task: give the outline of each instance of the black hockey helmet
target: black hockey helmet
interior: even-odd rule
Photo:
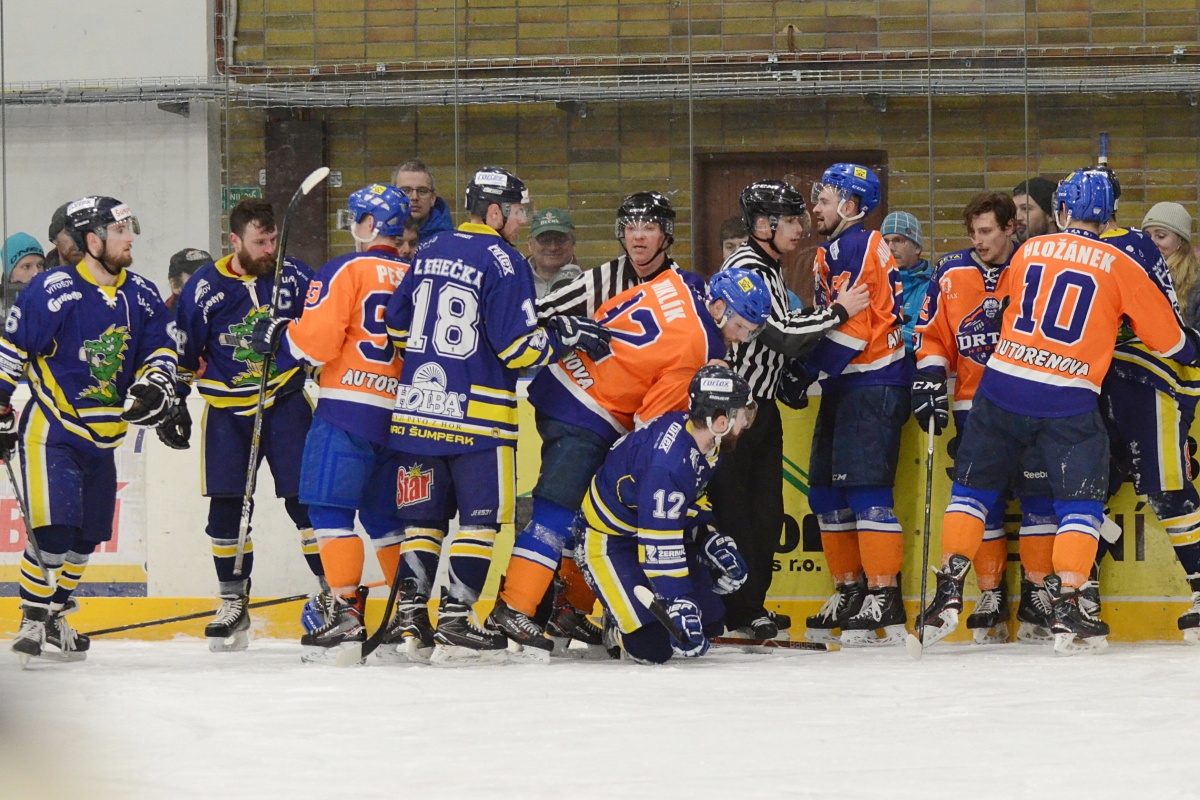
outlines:
[[[740,409],[745,408],[750,410],[751,420],[757,407],[752,397],[748,382],[741,375],[727,367],[715,364],[702,367],[692,379],[689,388],[690,418],[701,421],[717,416],[731,416]]]
[[[791,216],[807,217],[808,213],[804,198],[800,191],[784,181],[764,180],[752,183],[742,191],[739,202],[746,227],[752,236],[755,228],[755,220],[759,217],[767,217],[773,233],[780,218]]]
[[[66,209],[66,231],[81,252],[86,252],[86,232],[93,232],[102,240],[107,239],[107,225],[128,221],[135,234],[140,234],[140,225],[128,206],[120,201],[108,196],[89,196],[70,203]]]
[[[667,238],[672,242],[676,213],[668,197],[656,191],[634,193],[626,198],[617,209],[615,225],[615,237],[623,243],[625,238],[624,229],[627,224],[640,221],[653,222],[659,224]]]
[[[526,185],[514,174],[501,168],[492,166],[484,166],[476,171],[466,186],[464,207],[467,212],[485,218],[489,206],[493,204],[500,205],[506,221],[512,204],[529,205],[530,197]]]

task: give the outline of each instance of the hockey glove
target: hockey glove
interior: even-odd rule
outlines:
[[[13,456],[19,443],[19,437],[16,412],[12,406],[8,404],[0,414],[0,461],[8,462]]]
[[[176,397],[163,420],[156,428],[156,432],[161,442],[172,449],[181,450],[190,449],[190,435],[192,427],[192,421],[184,398]]]
[[[915,375],[912,386],[912,409],[914,417],[923,430],[927,430],[931,417],[934,422],[935,433],[940,435],[949,423],[949,407],[946,376],[934,370],[919,370]]]
[[[611,333],[599,323],[591,319],[584,317],[557,316],[552,318],[545,324],[555,343],[555,356],[560,358],[575,350],[581,350],[594,360],[609,354]]]
[[[808,403],[807,392],[812,383],[816,381],[817,375],[810,372],[803,362],[793,359],[786,363],[780,375],[777,390],[777,399],[791,408],[799,410],[807,407]]]
[[[133,424],[146,427],[154,427],[164,420],[173,403],[176,393],[174,380],[164,372],[156,369],[149,369],[129,389],[126,395],[122,419]]]
[[[703,632],[700,609],[694,601],[684,595],[671,602],[667,610],[672,620],[684,635],[685,643],[681,644],[672,637],[672,647],[675,654],[685,658],[696,658],[705,654],[709,648],[709,643]]]
[[[705,555],[715,569],[720,572],[720,577],[716,580],[713,591],[719,595],[726,595],[737,591],[745,582],[748,576],[747,567],[735,543],[730,537],[710,528],[702,546]]]
[[[273,317],[275,318],[262,318],[256,321],[250,337],[249,346],[254,352],[264,356],[273,354],[278,350],[280,342],[290,320],[286,318]]]

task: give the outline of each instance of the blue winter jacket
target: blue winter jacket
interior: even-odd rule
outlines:
[[[928,260],[923,259],[911,269],[903,269],[899,270],[902,286],[902,296],[904,319],[903,327],[905,347],[908,354],[914,354],[914,331],[926,294],[926,290],[931,277]]]

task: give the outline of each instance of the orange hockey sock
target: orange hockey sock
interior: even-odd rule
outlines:
[[[1079,531],[1065,530],[1055,536],[1053,550],[1053,565],[1054,571],[1062,581],[1063,585],[1078,589],[1087,579],[1094,563],[1098,547],[1098,541],[1089,534]]]
[[[1054,571],[1053,560],[1053,553],[1056,536],[1032,536],[1026,535],[1019,538],[1019,551],[1026,578],[1035,584],[1040,586],[1046,577]]]
[[[1003,580],[1008,558],[1008,544],[1002,531],[998,538],[985,539],[977,550],[973,563],[980,590],[986,590],[996,589]]]
[[[899,532],[886,532],[875,530],[864,530],[860,528],[858,532],[858,541],[862,566],[870,587],[895,585],[897,575],[901,569],[903,554],[903,534]]]
[[[984,530],[984,521],[982,513],[978,515],[955,509],[956,505],[953,501],[943,517],[942,530],[942,546],[943,564],[950,554],[962,555],[973,561],[983,540]]]
[[[401,543],[397,542],[376,549],[376,557],[383,573],[385,580],[390,588],[397,573],[397,568],[400,558]]]
[[[559,575],[566,587],[566,597],[571,606],[578,611],[589,615],[594,608],[596,598],[574,559],[569,557],[564,557],[559,570]]]
[[[327,582],[334,594],[344,597],[354,594],[361,581],[364,559],[364,548],[362,540],[357,534],[332,538],[321,538],[320,543],[320,554]]]
[[[856,530],[831,532],[823,530],[821,534],[822,546],[831,575],[835,583],[853,582],[859,578],[863,568],[859,547],[858,534]]]
[[[513,609],[532,617],[543,598],[553,579],[554,572],[543,565],[515,555],[510,559],[505,576],[504,587],[500,594],[500,599]]]

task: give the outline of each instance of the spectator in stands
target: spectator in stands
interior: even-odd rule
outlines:
[[[49,227],[49,240],[53,246],[46,255],[45,262],[45,268],[49,270],[65,264],[77,264],[84,256],[77,248],[73,239],[65,232],[66,222],[66,210],[69,203],[65,203],[54,212]]]
[[[0,257],[3,264],[3,297],[5,309],[11,306],[19,292],[39,273],[45,270],[43,251],[35,238],[27,233],[20,232],[12,235],[5,241]]]
[[[1012,196],[1017,209],[1015,240],[1019,244],[1034,236],[1057,233],[1059,229],[1052,211],[1053,198],[1057,187],[1057,183],[1041,176],[1035,176],[1015,186]]]
[[[533,271],[536,295],[539,300],[549,291],[570,282],[582,274],[582,269],[575,261],[575,226],[568,212],[557,208],[547,208],[537,212],[532,220],[529,245],[530,251],[529,263]]]
[[[398,250],[400,258],[405,261],[410,263],[416,252],[420,234],[420,225],[422,224],[410,215],[406,219],[403,231],[398,244]]]
[[[915,351],[914,330],[926,293],[931,274],[929,261],[921,257],[923,249],[923,237],[920,222],[912,213],[897,210],[886,217],[881,228],[881,232],[893,255],[900,271],[904,319],[903,330],[906,351],[911,355]]]
[[[408,198],[411,208],[411,217],[420,223],[419,238],[423,240],[439,232],[452,230],[454,226],[450,210],[445,201],[437,195],[433,176],[427,165],[419,159],[411,159],[400,165],[393,174],[393,185]]]
[[[168,279],[172,294],[165,300],[167,308],[173,312],[183,288],[192,275],[203,265],[214,260],[208,252],[194,248],[185,248],[172,256],[169,262],[168,271]]]
[[[1192,238],[1192,218],[1184,206],[1173,202],[1161,202],[1154,205],[1143,219],[1142,228],[1155,243],[1167,263],[1171,273],[1184,321],[1191,327],[1200,326],[1200,261],[1191,246]]]
[[[719,231],[722,253],[722,262],[727,259],[736,248],[748,241],[748,235],[742,215],[736,215],[727,219],[721,224]]]

